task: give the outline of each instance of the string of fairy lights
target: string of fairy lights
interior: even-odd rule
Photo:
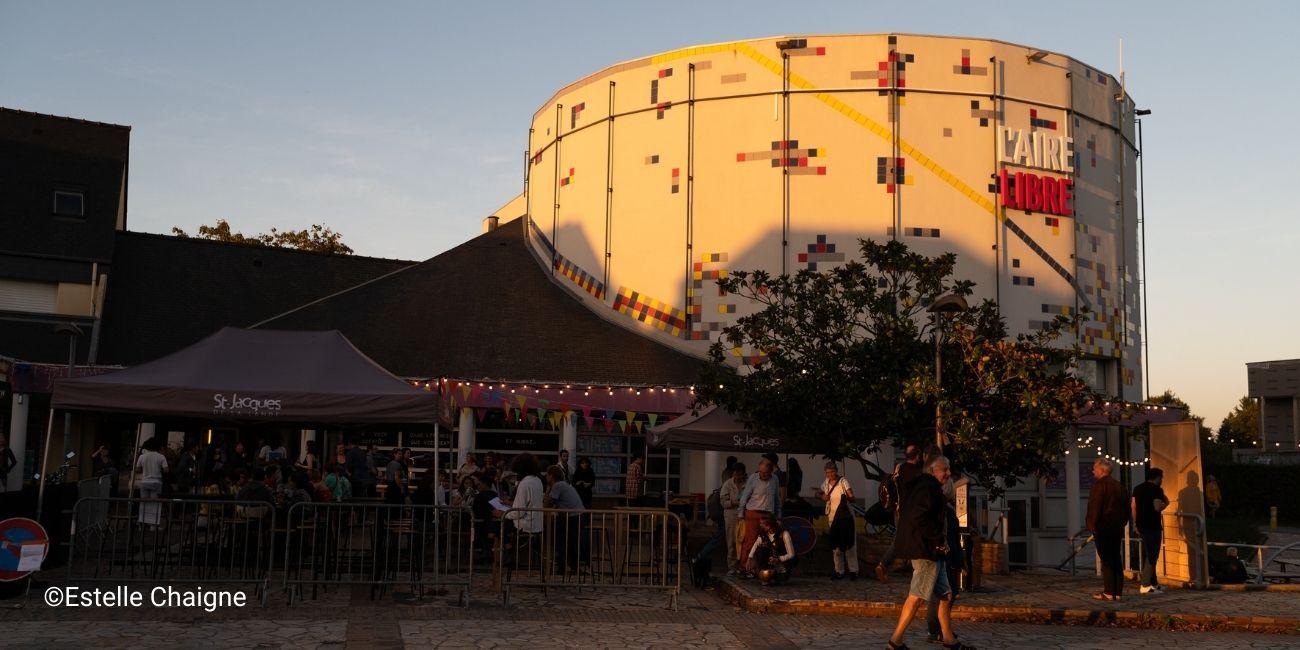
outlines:
[[[579,392],[584,396],[589,396],[593,393],[605,392],[609,396],[613,396],[618,392],[625,392],[639,396],[645,391],[651,394],[674,394],[681,390],[694,394],[695,386],[684,386],[680,387],[659,385],[646,387],[642,386],[586,385],[584,388],[581,384],[575,389],[574,384],[555,384],[554,390],[550,383],[531,383],[511,384],[496,382],[477,382],[466,380],[450,380],[446,378],[408,381],[414,387],[432,391],[435,387],[445,388],[449,382],[458,385],[476,385],[480,388],[507,390],[512,394],[556,390],[559,396],[569,392],[575,395]]]

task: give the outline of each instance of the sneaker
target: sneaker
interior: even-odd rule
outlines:
[[[837,581],[845,577],[844,574],[837,572],[833,572],[830,576],[831,581]]]
[[[932,644],[942,644],[942,640],[939,634],[929,634],[927,637],[926,642]]]
[[[733,568],[727,571],[726,574],[727,577],[736,577],[740,575],[739,571]]]
[[[1149,594],[1158,593],[1157,588],[1143,585],[1139,588],[1139,593],[1144,595]]]

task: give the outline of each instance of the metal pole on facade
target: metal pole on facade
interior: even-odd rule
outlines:
[[[69,340],[69,354],[67,367],[68,371],[67,378],[72,379],[75,367],[76,341],[83,332],[77,325],[69,322],[56,326],[55,333],[67,335]],[[71,412],[65,410],[63,451],[65,455],[71,449]]]
[[[942,390],[941,379],[941,350],[942,320],[945,314],[953,314],[968,310],[969,306],[964,297],[953,293],[949,293],[937,297],[926,310],[933,315],[934,321],[936,390]],[[941,452],[943,448],[942,412],[938,396],[936,394],[935,431],[936,445]]]
[[[1151,394],[1150,387],[1149,334],[1147,296],[1148,290],[1145,250],[1146,236],[1145,230],[1144,157],[1142,122],[1141,117],[1151,114],[1151,109],[1135,109],[1135,115],[1139,116],[1136,121],[1138,144],[1137,160],[1138,164],[1139,214],[1141,271],[1142,275],[1141,284],[1142,315],[1143,375],[1145,386],[1145,395],[1149,398]]]
[[[52,435],[52,427],[54,415],[54,408],[51,407],[48,415],[46,432],[43,440],[44,444],[43,460],[36,473],[38,480],[37,522],[41,520],[43,508],[46,478],[46,469],[48,462],[50,443],[50,439]]]

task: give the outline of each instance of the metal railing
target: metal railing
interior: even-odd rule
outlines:
[[[1195,563],[1196,575],[1192,577],[1196,581],[1195,586],[1199,588],[1206,588],[1209,584],[1208,560],[1205,518],[1202,514],[1178,511],[1171,514],[1172,516],[1182,519],[1190,520],[1195,526],[1193,532],[1195,540],[1184,540],[1189,546],[1188,551],[1189,561]]]
[[[182,585],[216,583],[250,586],[265,604],[269,577],[272,533],[277,517],[270,503],[253,501],[186,499],[86,497],[78,500],[74,507],[67,575],[69,582],[149,583]]]
[[[1283,546],[1274,545],[1224,542],[1207,542],[1207,546],[1219,548],[1245,548],[1255,550],[1251,560],[1255,575],[1247,580],[1256,584],[1263,584],[1267,581],[1281,580],[1287,582],[1300,578],[1300,541]],[[1275,564],[1279,567],[1281,571],[1269,571],[1267,568]],[[1289,557],[1283,557],[1288,553],[1295,553]]]
[[[660,590],[668,593],[669,606],[675,610],[681,589],[683,542],[683,522],[679,516],[666,510],[644,509],[625,509],[577,511],[553,509],[511,509],[502,516],[495,542],[497,575],[505,604],[509,606],[511,589],[518,587],[549,589],[588,588],[592,587],[637,590]]]
[[[448,588],[458,589],[460,605],[468,606],[473,570],[474,527],[471,511],[466,507],[340,502],[303,502],[291,506],[278,533],[283,535],[284,588],[290,602],[303,596],[303,589],[310,586],[312,598],[330,585],[369,585],[371,598],[381,595],[390,587],[407,586],[414,599],[440,595]]]

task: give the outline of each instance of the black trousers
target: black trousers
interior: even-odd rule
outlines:
[[[1103,593],[1118,596],[1122,595],[1124,578],[1123,554],[1122,550],[1123,540],[1123,529],[1098,531],[1094,536],[1097,550],[1101,563],[1101,571],[1103,579]]]
[[[1146,586],[1158,586],[1156,569],[1161,549],[1162,539],[1162,529],[1157,528],[1150,530],[1138,530],[1142,540],[1142,564],[1141,585]]]

